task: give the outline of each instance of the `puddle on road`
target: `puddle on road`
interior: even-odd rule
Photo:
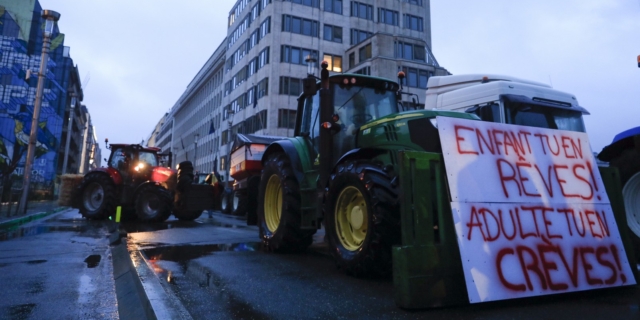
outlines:
[[[130,221],[121,222],[120,228],[129,233],[146,232],[150,232],[162,230],[181,228],[199,228],[212,225],[218,227],[229,228],[233,229],[240,228],[246,228],[245,221],[239,221],[238,224],[219,221],[215,220],[195,221],[188,221],[170,220],[163,222],[152,222]]]
[[[172,285],[177,295],[182,299],[188,298],[180,294],[182,290],[194,285],[205,290],[213,290],[215,298],[220,300],[219,304],[224,306],[230,314],[243,319],[267,319],[267,316],[238,297],[231,291],[225,290],[226,284],[222,279],[213,274],[204,266],[192,260],[218,252],[242,251],[262,251],[262,242],[250,242],[248,243],[222,244],[191,246],[180,246],[164,247],[140,250],[145,254],[154,273],[161,279]]]
[[[83,261],[87,264],[87,268],[94,268],[98,266],[101,260],[101,256],[99,255],[90,255]]]
[[[200,223],[192,221],[175,221],[171,221],[163,222],[151,222],[131,221],[121,222],[120,228],[124,230],[128,233],[147,232],[179,228],[196,228],[204,226]]]
[[[24,304],[9,306],[8,309],[9,319],[28,319],[31,314],[33,310],[37,305],[32,303],[28,304]]]
[[[248,243],[222,244],[202,245],[189,245],[177,246],[161,247],[141,250],[149,260],[162,260],[178,262],[185,262],[204,256],[209,255],[214,252],[229,251],[256,251],[261,249],[262,244],[259,242],[250,242]]]
[[[58,226],[36,225],[37,226],[23,227],[19,227],[11,228],[4,230],[0,230],[0,241],[29,236],[32,236],[46,233],[57,232],[83,232],[87,230],[87,226],[78,225],[72,226]]]

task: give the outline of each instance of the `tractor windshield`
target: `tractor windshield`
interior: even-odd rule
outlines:
[[[140,151],[138,161],[145,164],[145,166],[151,167],[155,167],[159,165],[158,164],[157,158],[155,153],[151,152]]]
[[[346,152],[355,148],[355,137],[360,127],[366,123],[388,115],[399,113],[396,93],[391,90],[379,90],[371,87],[353,86],[346,86],[334,84],[333,88],[334,98],[334,112],[339,118],[338,124],[340,125],[342,130],[334,136],[334,148],[338,151],[334,154],[339,157]]]

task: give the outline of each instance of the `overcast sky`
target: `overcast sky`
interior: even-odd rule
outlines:
[[[640,125],[640,69],[635,58],[640,54],[640,0],[431,0],[432,49],[439,64],[454,74],[473,73],[503,74],[550,84],[556,89],[574,94],[580,105],[591,111],[585,120],[593,151],[598,152],[611,141],[616,133]],[[83,103],[88,107],[102,147],[105,137],[114,143],[137,143],[147,138],[162,115],[171,108],[209,57],[225,37],[227,16],[236,0],[191,0],[181,1],[159,0],[92,0],[88,1],[40,0],[42,7],[60,12],[59,28],[66,35],[65,44],[71,48],[71,56],[79,68],[81,78],[86,79]]]

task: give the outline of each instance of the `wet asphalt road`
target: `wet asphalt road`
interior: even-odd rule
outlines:
[[[117,319],[118,315],[108,235],[107,222],[88,221],[82,218],[76,210],[67,210],[52,215],[44,219],[6,230],[0,230],[0,319]]]
[[[316,235],[314,245],[304,254],[274,254],[262,252],[257,237],[257,227],[246,227],[243,221],[217,213],[211,219],[205,214],[193,222],[170,220],[164,223],[148,224],[124,223],[123,228],[127,230],[129,251],[141,253],[150,269],[157,277],[163,289],[189,314],[184,318],[203,319],[417,319],[425,318],[434,319],[640,319],[640,290],[638,286],[584,292],[427,310],[409,311],[397,308],[393,299],[393,284],[390,279],[366,280],[349,277],[337,268],[327,253],[322,241],[322,232]]]

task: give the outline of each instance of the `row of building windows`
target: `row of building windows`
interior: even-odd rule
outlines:
[[[324,11],[330,12],[342,15],[342,8],[343,0],[324,0]],[[320,8],[320,0],[282,0],[303,5],[316,8]],[[404,2],[421,6],[423,5],[423,0],[401,0]],[[352,7],[354,2],[352,1]]]
[[[267,77],[260,81],[254,86],[250,88],[229,104],[225,106],[223,113],[223,120],[225,120],[233,113],[237,113],[242,110],[249,106],[257,107],[257,100],[263,97],[268,95],[269,78]]]
[[[415,68],[405,67],[399,67],[398,69],[404,72],[406,75],[405,85],[409,87],[415,87],[425,89],[427,88],[427,84],[429,77],[434,76],[432,71]]]
[[[282,31],[305,35],[315,37],[319,37],[319,22],[315,20],[308,19],[289,15],[282,15]]]
[[[230,34],[227,41],[227,48],[230,49],[239,39],[249,27],[252,22],[258,19],[261,13],[268,4],[271,3],[271,0],[266,1],[262,0],[252,7],[251,12],[243,19],[241,24],[232,32]],[[233,13],[230,18],[235,16]],[[230,22],[230,26],[231,24],[234,22]],[[237,8],[241,6],[239,5]],[[241,8],[244,9],[244,7]],[[261,27],[262,30],[262,24]]]
[[[267,47],[261,51],[261,52],[244,67],[237,72],[225,85],[224,90],[224,96],[226,96],[232,92],[236,88],[254,74],[260,69],[269,63],[270,47]]]
[[[283,128],[294,129],[295,127],[296,116],[297,112],[296,110],[284,109],[279,109],[278,112],[278,128]]]
[[[230,137],[229,132],[233,133],[234,137],[238,133],[245,134],[249,134],[254,133],[260,130],[267,128],[267,120],[268,110],[264,109],[254,115],[247,118],[243,121],[237,124],[232,126],[231,131],[228,130],[228,129],[222,132],[220,137],[221,145],[224,145],[230,142]],[[221,171],[225,169],[221,167]]]
[[[242,0],[232,9],[228,19],[229,23],[228,25],[231,26],[240,15],[241,13],[251,0]]]
[[[318,57],[318,51],[290,46],[286,45],[281,45],[281,62],[284,62],[294,64],[303,65],[307,65],[306,58],[308,56]]]
[[[412,60],[426,62],[426,49],[424,45],[410,43],[399,41],[395,41],[395,57],[399,59]]]
[[[357,17],[359,18],[374,21],[374,11],[372,5],[355,1],[351,1],[350,13],[352,17]],[[395,26],[399,26],[399,12],[397,11],[384,8],[378,8],[378,22]],[[408,14],[403,14],[403,28],[419,31],[424,31],[424,27],[423,18]]]
[[[235,22],[241,14],[243,10],[247,7],[251,0],[241,0],[231,11],[228,20],[228,26],[231,27]],[[258,0],[258,2],[252,9],[250,14],[254,21],[262,10],[263,11],[273,0]]]
[[[246,56],[250,50],[258,44],[260,40],[270,33],[271,29],[270,27],[271,23],[270,17],[267,17],[261,24],[259,28],[255,30],[247,40],[232,54],[230,58],[226,63],[226,70],[229,71],[244,58],[245,54]]]

